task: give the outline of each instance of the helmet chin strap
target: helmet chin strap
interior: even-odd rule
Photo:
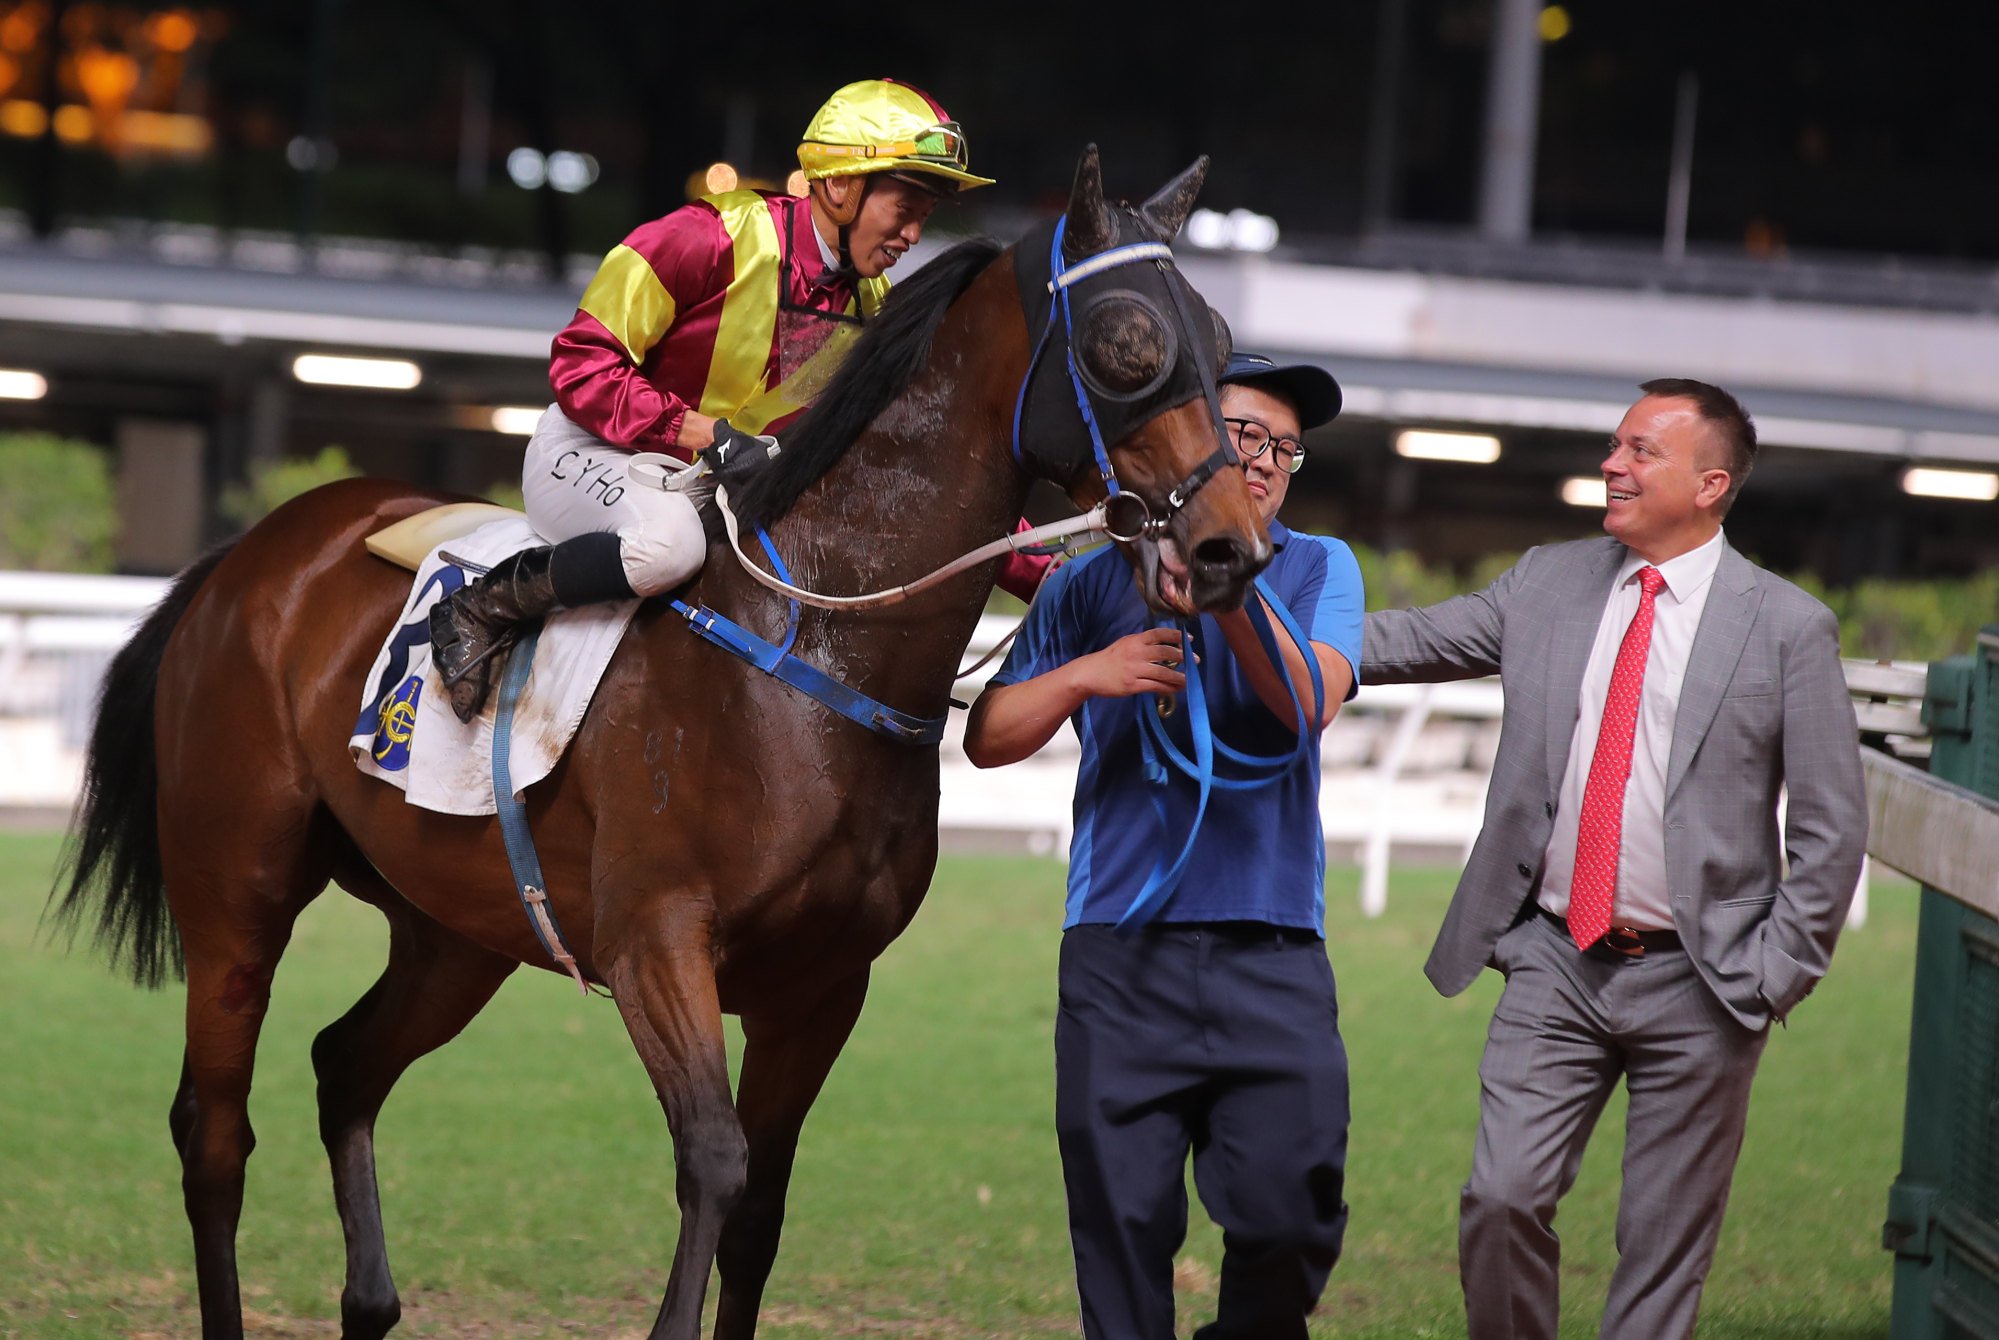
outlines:
[[[837,274],[857,277],[850,250],[851,231],[873,183],[873,175],[859,177],[859,188],[846,207],[836,207],[822,181],[813,183],[817,203],[836,226]]]

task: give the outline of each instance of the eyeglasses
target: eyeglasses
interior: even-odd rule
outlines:
[[[1238,455],[1245,462],[1259,458],[1275,446],[1277,464],[1287,473],[1295,474],[1301,469],[1308,453],[1306,448],[1298,439],[1273,435],[1267,427],[1254,419],[1227,418],[1223,421],[1229,426]]]

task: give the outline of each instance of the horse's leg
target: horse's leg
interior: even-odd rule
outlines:
[[[243,1335],[235,1244],[243,1197],[245,1168],[255,1143],[247,1107],[258,1037],[268,1008],[271,980],[297,916],[325,884],[325,862],[313,859],[308,824],[270,826],[241,822],[227,843],[210,828],[205,846],[177,840],[171,816],[162,811],[162,853],[168,891],[187,962],[186,1047],[182,1079],[168,1120],[183,1167],[183,1198],[193,1237],[204,1340],[236,1340]]]
[[[805,1008],[742,1016],[745,1043],[736,1105],[748,1144],[748,1179],[744,1193],[726,1222],[717,1257],[721,1283],[715,1340],[752,1340],[763,1290],[776,1257],[794,1156],[802,1124],[860,1013],[869,980],[866,968]]]
[[[454,1038],[491,998],[517,962],[474,945],[402,901],[378,877],[341,871],[339,880],[350,891],[383,909],[390,923],[390,957],[382,975],[347,1013],[317,1035],[311,1051],[317,1083],[321,1136],[329,1155],[335,1199],[346,1244],[347,1270],[340,1302],[343,1340],[380,1340],[400,1319],[400,1303],[388,1264],[375,1169],[373,1135],[376,1118],[393,1085],[412,1062]]]
[[[605,976],[668,1119],[676,1159],[676,1194],[681,1216],[678,1240],[665,1297],[649,1340],[698,1340],[705,1293],[723,1223],[741,1193],[746,1175],[746,1143],[731,1100],[724,1037],[705,911],[669,917],[664,909],[648,908],[636,916],[600,919],[598,943],[604,947]]]

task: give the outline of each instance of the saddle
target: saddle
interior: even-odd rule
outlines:
[[[544,542],[520,512],[489,503],[446,504],[408,517],[366,538],[368,551],[416,574],[411,591],[360,688],[359,710],[349,737],[349,755],[362,772],[400,788],[410,803],[442,813],[485,816],[498,812],[492,767],[496,702],[469,723],[458,722],[430,664],[429,610],[436,601],[516,551]],[[640,602],[635,599],[560,611],[548,618],[521,699],[512,737],[510,785],[517,795],[552,771],[580,726],[596,688]]]
[[[493,522],[514,519],[525,521],[525,513],[491,503],[468,502],[441,505],[415,514],[366,537],[366,548],[378,557],[414,572],[434,550]]]

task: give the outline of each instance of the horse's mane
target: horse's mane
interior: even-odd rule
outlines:
[[[926,264],[913,278],[895,286],[878,314],[867,325],[840,368],[807,414],[782,434],[780,456],[745,483],[740,497],[731,497],[731,508],[747,526],[767,525],[788,510],[802,493],[836,464],[859,435],[904,392],[928,359],[933,337],[948,308],[1005,248],[992,238],[979,237],[962,242]]]

